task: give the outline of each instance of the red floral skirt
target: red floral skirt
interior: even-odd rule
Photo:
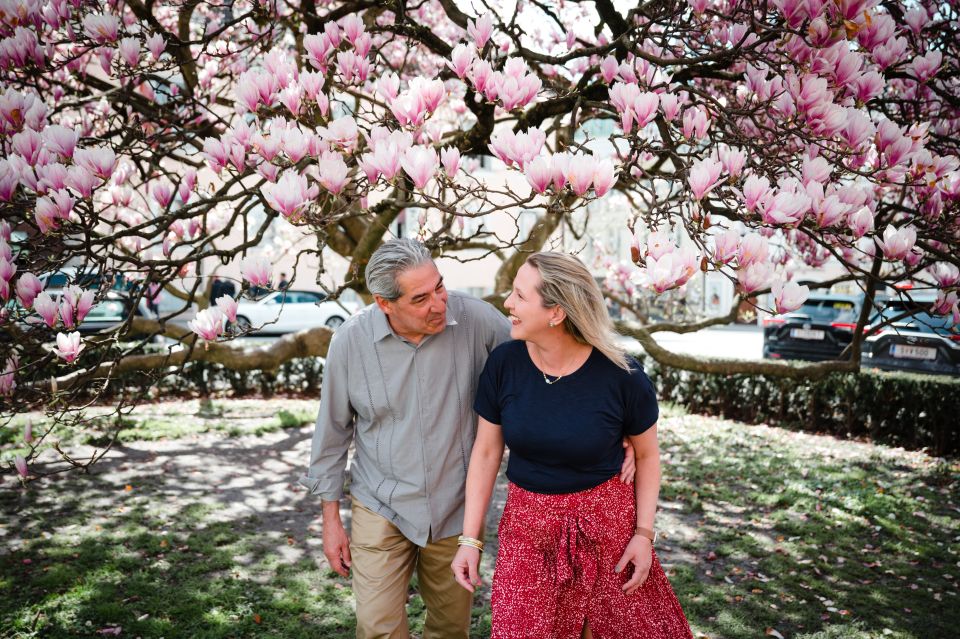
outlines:
[[[554,495],[529,492],[511,483],[499,528],[499,546],[492,586],[492,639],[579,639],[586,619],[596,639],[674,639],[693,638],[681,607],[655,554],[648,579],[637,591],[628,596],[621,588],[632,574],[632,564],[618,575],[614,570],[633,534],[635,526],[635,488],[616,477],[594,488],[576,493]]]

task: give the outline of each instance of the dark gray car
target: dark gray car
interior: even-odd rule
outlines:
[[[930,311],[933,299],[911,299],[890,300],[879,314],[872,319],[865,334],[863,366],[886,370],[903,370],[939,374],[960,375],[960,325],[954,324],[951,316],[934,315]]]

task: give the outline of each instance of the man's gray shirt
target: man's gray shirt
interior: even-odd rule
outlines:
[[[350,493],[366,507],[392,521],[407,538],[423,547],[430,538],[440,539],[461,533],[464,508],[466,472],[477,426],[473,403],[479,377],[490,351],[509,338],[510,325],[506,318],[490,304],[466,295],[449,292],[446,327],[440,334],[426,336],[418,346],[394,334],[384,313],[373,303],[339,327],[331,342],[325,364],[320,405],[308,473],[299,482],[324,500],[339,500],[342,496],[349,444],[354,441],[356,452],[351,468]]]

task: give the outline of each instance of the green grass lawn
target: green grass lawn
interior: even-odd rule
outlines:
[[[234,637],[333,638],[353,635],[350,583],[327,570],[319,550],[320,532],[313,501],[295,488],[295,465],[307,459],[311,403],[291,401],[270,404],[223,402],[221,413],[201,419],[192,414],[196,406],[162,404],[137,410],[122,427],[121,442],[143,449],[88,475],[63,476],[21,489],[7,476],[0,488],[0,637],[93,637],[112,636],[154,638]],[[674,408],[660,421],[664,478],[659,525],[667,533],[658,550],[697,637],[743,639],[767,635],[809,639],[886,637],[923,639],[955,636],[960,623],[957,580],[960,575],[957,465],[915,453],[684,414]],[[249,483],[239,483],[242,471],[221,481],[208,480],[206,463],[220,457],[227,466],[266,460]],[[472,637],[489,634],[489,589],[476,600]],[[408,608],[414,633],[422,628],[423,606],[413,583]],[[9,437],[0,452],[7,460],[18,444]],[[242,502],[262,497],[270,487],[278,489],[245,510]],[[200,451],[196,468],[179,456]],[[110,432],[95,432],[77,441],[94,441]],[[489,578],[492,557],[485,557],[485,575]]]

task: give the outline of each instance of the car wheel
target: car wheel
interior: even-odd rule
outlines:
[[[244,316],[237,316],[236,327],[237,325],[238,332],[246,333],[251,331],[252,325],[248,318]]]
[[[332,316],[326,320],[325,325],[328,329],[335,330],[339,327],[344,323],[344,319],[339,316]]]

